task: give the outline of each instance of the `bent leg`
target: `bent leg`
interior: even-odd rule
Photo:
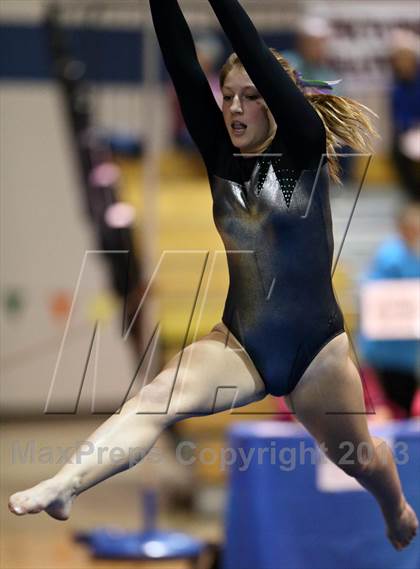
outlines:
[[[292,392],[286,399],[288,406],[295,411],[297,418],[314,437],[330,459],[348,474],[356,478],[377,500],[381,508],[388,527],[388,536],[393,544],[398,549],[407,545],[414,535],[418,523],[414,513],[404,499],[398,474],[391,450],[384,440],[370,435],[367,423],[361,378],[349,354],[349,342],[346,334],[341,334],[328,343],[312,362]]]
[[[101,481],[138,463],[149,451],[164,428],[170,424],[183,418],[204,414],[210,414],[247,404],[265,396],[265,386],[248,356],[221,323],[206,336],[194,343],[172,358],[160,373],[134,397],[125,403],[120,410],[101,425],[83,444],[55,476],[26,491],[17,493],[10,497],[9,508],[15,514],[37,513],[43,510],[58,519],[68,519],[72,502],[77,495]]]

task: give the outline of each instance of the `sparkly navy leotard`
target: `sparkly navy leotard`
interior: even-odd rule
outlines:
[[[321,119],[263,42],[251,21],[237,0],[209,0],[212,7],[241,62],[272,113],[278,127],[275,137],[267,151],[259,158],[238,157],[206,78],[198,62],[191,33],[176,0],[150,0],[154,25],[165,62],[176,89],[187,126],[203,157],[208,173],[213,199],[214,220],[227,252],[230,284],[222,320],[247,351],[264,381],[268,394],[283,395],[291,392],[310,363],[323,346],[344,330],[343,317],[334,295],[331,279],[333,244],[328,182],[328,167],[324,157],[326,145],[325,130]]]

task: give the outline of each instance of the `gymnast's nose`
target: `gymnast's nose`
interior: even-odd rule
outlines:
[[[244,112],[243,111],[240,99],[238,95],[235,95],[232,100],[232,103],[230,109],[231,113],[235,114],[238,113],[242,114]]]

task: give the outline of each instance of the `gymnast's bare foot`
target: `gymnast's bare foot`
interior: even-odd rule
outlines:
[[[44,511],[57,520],[68,520],[72,504],[76,496],[76,484],[64,484],[55,478],[51,478],[42,482],[35,486],[22,492],[18,492],[12,495],[9,500],[9,510],[17,515],[21,515],[38,513]]]
[[[388,520],[388,530],[387,535],[395,549],[401,550],[409,544],[416,534],[419,523],[416,514],[406,500],[403,500],[400,511],[396,519],[391,522]]]

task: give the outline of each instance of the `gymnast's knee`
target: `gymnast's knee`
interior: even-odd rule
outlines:
[[[158,376],[149,384],[142,389],[138,395],[138,407],[141,412],[151,415],[155,415],[155,419],[165,425],[171,424],[189,416],[193,416],[200,413],[200,403],[203,404],[203,400],[205,390],[205,386],[199,386],[202,388],[197,393],[197,383],[189,372],[184,370],[180,376],[175,379],[171,374],[164,372]]]
[[[149,419],[161,424],[163,427],[172,423],[174,419],[172,411],[173,405],[171,405],[174,394],[174,387],[163,377],[157,376],[152,382],[142,388],[136,396],[136,413],[140,415],[145,415]]]

